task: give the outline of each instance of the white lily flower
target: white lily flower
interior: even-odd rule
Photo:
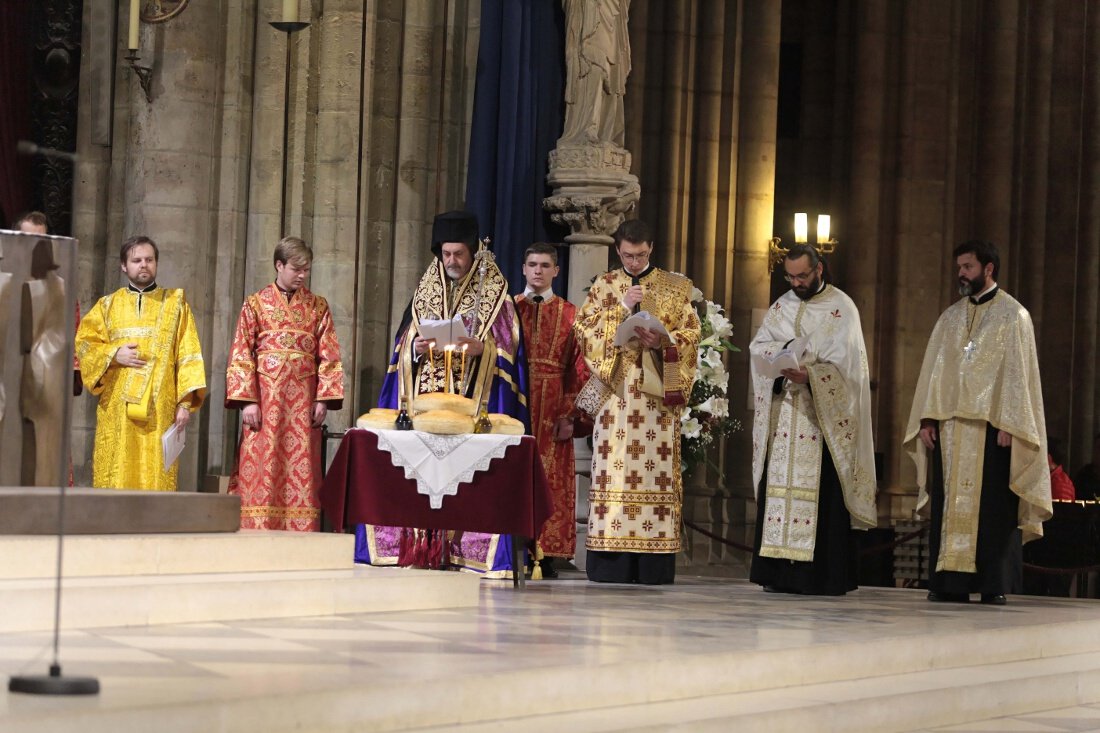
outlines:
[[[681,433],[683,437],[690,439],[694,439],[699,437],[703,427],[695,417],[689,417],[686,421],[682,421],[681,426]]]
[[[690,298],[691,302],[695,303],[704,300],[704,295],[701,290],[697,287],[693,286]]]

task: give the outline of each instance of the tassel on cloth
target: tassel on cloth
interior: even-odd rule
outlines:
[[[408,528],[402,528],[400,535],[397,564],[401,567],[406,567],[410,565],[412,561],[411,557],[414,539],[412,530]]]
[[[543,558],[545,556],[536,540],[533,544],[533,551],[529,551],[532,559],[532,567],[531,580],[543,580],[543,575],[540,562]]]

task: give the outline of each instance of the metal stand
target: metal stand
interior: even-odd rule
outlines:
[[[290,88],[291,70],[291,35],[308,27],[311,23],[303,22],[278,21],[269,23],[272,27],[286,34],[286,58],[284,70],[284,108],[281,187],[280,222],[280,237],[286,235],[287,221],[287,209],[288,149]]]
[[[19,675],[10,677],[8,689],[12,692],[41,695],[91,695],[98,694],[100,690],[98,678],[89,677],[63,676],[59,659],[59,638],[62,570],[63,566],[62,556],[64,528],[65,487],[59,486],[58,508],[57,561],[53,634],[53,656],[47,675]],[[62,454],[69,457],[71,445],[69,437],[64,437],[62,441]],[[70,349],[67,362],[72,362],[72,354]],[[72,320],[72,312],[70,308],[68,317]],[[70,320],[70,332],[72,332],[72,321]],[[69,435],[69,431],[65,430],[65,436]]]
[[[129,55],[123,58],[129,62],[130,69],[137,75],[141,87],[148,103],[152,103],[151,92],[151,87],[152,67],[138,65],[140,58],[133,49]]]

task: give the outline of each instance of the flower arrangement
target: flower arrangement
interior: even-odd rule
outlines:
[[[687,473],[703,462],[717,469],[717,465],[708,458],[708,451],[719,437],[731,435],[742,427],[740,421],[730,416],[727,395],[729,376],[722,360],[723,353],[741,351],[729,340],[732,335],[732,325],[719,305],[706,299],[698,288],[693,288],[692,300],[700,316],[701,334],[697,352],[697,369],[687,406],[681,413],[681,448],[682,472]]]

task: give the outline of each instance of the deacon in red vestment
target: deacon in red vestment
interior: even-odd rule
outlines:
[[[318,493],[321,482],[321,427],[329,409],[341,409],[344,391],[339,344],[327,301],[304,287],[312,265],[313,251],[300,238],[284,237],[273,254],[277,276],[275,282],[247,298],[242,308],[228,363],[225,408],[242,408],[243,435],[239,450],[238,465],[231,478],[229,492],[241,495],[241,528],[318,531],[320,515]]]
[[[525,293],[515,299],[527,347],[529,398],[532,432],[535,437],[552,496],[553,510],[537,542],[545,557],[541,562],[544,577],[557,577],[551,558],[573,558],[576,541],[576,505],[573,437],[580,436],[591,424],[581,423],[581,414],[574,404],[578,392],[588,377],[588,371],[572,331],[577,309],[573,303],[554,295],[551,285],[559,270],[556,249],[551,245],[538,242],[525,251],[523,270],[526,281]]]

